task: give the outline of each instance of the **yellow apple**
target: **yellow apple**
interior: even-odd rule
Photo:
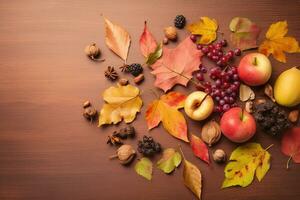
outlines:
[[[200,91],[197,91],[192,93],[186,98],[184,108],[185,112],[191,119],[199,121],[206,119],[213,111],[214,106],[214,102],[211,96],[204,92]]]

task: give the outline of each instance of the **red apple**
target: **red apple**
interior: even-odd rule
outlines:
[[[238,68],[238,74],[240,79],[248,85],[252,86],[256,86],[265,84],[269,79],[271,75],[272,71],[272,69],[271,64],[269,60],[264,54],[258,53],[250,53],[243,57],[240,61]]]
[[[244,142],[248,140],[255,134],[256,130],[256,123],[254,117],[249,113],[244,110],[244,111],[239,107],[234,107],[229,110],[223,114],[220,124],[222,132],[228,139],[234,142],[240,143]]]

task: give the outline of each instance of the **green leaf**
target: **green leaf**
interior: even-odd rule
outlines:
[[[162,43],[161,43],[156,47],[155,51],[149,54],[146,59],[146,64],[151,65],[155,63],[162,55]]]
[[[152,178],[152,164],[151,160],[147,159],[149,158],[144,157],[142,158],[136,163],[135,168],[136,173],[145,178],[148,180],[151,180]]]
[[[162,158],[157,162],[157,167],[163,171],[165,173],[171,173],[175,168],[179,166],[182,160],[180,153],[179,153],[172,148],[169,148],[164,150]]]
[[[270,168],[270,155],[267,151],[262,148],[260,144],[256,143],[250,143],[240,146],[233,151],[230,157],[229,162],[226,166],[224,170],[225,176],[225,180],[223,181],[222,188],[234,186],[238,186],[245,187],[251,184],[254,178],[255,174],[260,182]]]

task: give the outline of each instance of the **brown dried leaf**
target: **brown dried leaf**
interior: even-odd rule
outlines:
[[[270,84],[266,84],[264,90],[265,95],[268,96],[274,103],[276,101],[274,97],[273,90],[272,86]]]
[[[201,173],[200,171],[195,165],[184,159],[184,167],[183,172],[184,184],[199,198],[197,199],[201,199],[201,195],[202,181]]]
[[[243,84],[241,84],[239,90],[239,96],[240,100],[244,102],[250,100],[254,100],[255,98],[255,94],[253,90],[248,86]]]
[[[289,121],[290,121],[294,123],[298,121],[299,115],[299,110],[294,110],[290,112],[288,116]]]
[[[129,35],[127,31],[118,25],[112,23],[111,21],[104,17],[105,25],[105,38],[106,44],[109,48],[126,62],[127,57],[131,40]]]

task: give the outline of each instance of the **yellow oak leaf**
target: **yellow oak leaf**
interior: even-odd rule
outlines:
[[[222,188],[234,186],[238,186],[245,187],[251,184],[253,180],[255,175],[260,182],[270,168],[270,161],[271,155],[267,151],[262,148],[260,144],[256,143],[247,143],[247,144],[240,146],[232,152],[229,161],[224,170],[225,176],[225,180],[223,181]]]
[[[131,122],[135,119],[137,112],[139,112],[142,106],[142,100],[140,97],[140,92],[138,88],[131,85],[122,86],[117,84],[117,87],[111,87],[105,90],[103,94],[103,98],[105,102],[100,112],[99,121],[99,126],[102,126],[104,124],[116,124],[123,120],[127,123]]]
[[[194,23],[188,25],[187,29],[193,34],[196,35],[201,35],[201,36],[197,41],[197,43],[202,44],[209,44],[215,40],[216,40],[217,36],[216,30],[217,32],[218,26],[217,21],[208,17],[201,17],[200,20]]]
[[[259,52],[264,54],[268,56],[273,53],[273,57],[280,62],[286,63],[286,57],[284,53],[285,52],[289,53],[293,53],[300,52],[300,50],[298,42],[294,37],[290,37],[284,36],[287,34],[288,30],[288,26],[287,21],[281,21],[271,24],[266,34],[266,39],[259,47]]]

